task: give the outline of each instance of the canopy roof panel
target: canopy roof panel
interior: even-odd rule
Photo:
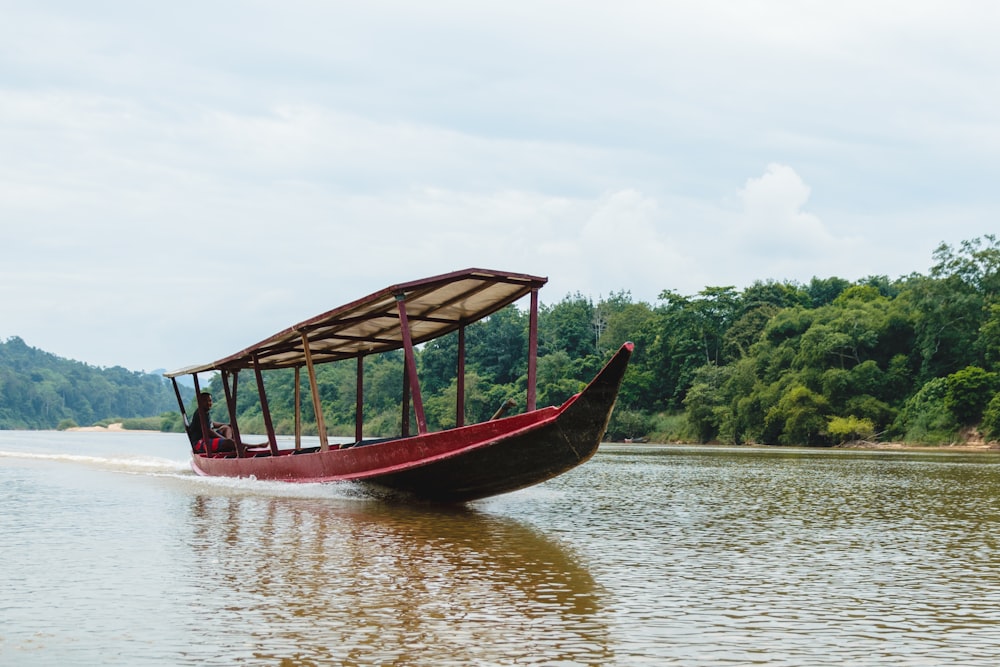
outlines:
[[[404,347],[398,302],[403,299],[413,345],[432,340],[492,314],[544,285],[548,278],[482,269],[472,268],[385,288],[370,295],[297,324],[237,353],[214,362],[180,369],[164,374],[170,377],[209,371],[252,368],[256,357],[261,369],[289,368],[306,365],[305,336],[314,364],[377,354]]]

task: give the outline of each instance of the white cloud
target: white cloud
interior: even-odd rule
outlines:
[[[540,241],[538,253],[540,263],[552,257],[562,273],[553,280],[555,295],[549,294],[549,300],[558,300],[567,294],[579,291],[595,299],[620,290],[631,291],[635,299],[652,301],[666,281],[681,279],[679,274],[689,270],[689,259],[683,256],[665,233],[667,218],[655,199],[635,190],[624,190],[606,194],[595,200],[579,202],[571,213],[574,219],[567,219],[558,233]]]
[[[738,219],[737,240],[741,246],[756,248],[761,252],[775,255],[779,258],[793,254],[812,256],[831,251],[831,245],[838,243],[817,216],[803,209],[808,202],[811,190],[791,167],[771,163],[760,178],[750,178],[739,194],[742,204],[742,210]]]

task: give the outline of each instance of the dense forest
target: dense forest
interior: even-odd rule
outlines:
[[[0,429],[46,429],[91,424],[107,420],[154,416],[177,408],[176,398],[168,381],[157,375],[130,371],[121,367],[101,368],[62,358],[29,346],[20,337],[12,337],[0,343]]]
[[[852,282],[838,278],[814,278],[808,283],[759,281],[741,290],[725,286],[707,287],[694,296],[663,290],[655,304],[633,301],[629,292],[612,293],[595,301],[578,293],[541,308],[539,320],[538,405],[558,404],[582,388],[623,341],[635,341],[636,349],[608,435],[613,438],[811,445],[829,445],[851,440],[900,440],[915,443],[954,442],[977,426],[987,438],[1000,437],[1000,398],[997,394],[1000,355],[1000,245],[993,235],[937,248],[929,275],[913,274],[896,279],[876,275]],[[528,314],[514,305],[467,329],[466,420],[486,419],[510,397],[524,408]],[[418,369],[429,428],[436,429],[454,425],[457,335],[450,335],[418,349]],[[365,424],[368,435],[400,433],[402,353],[371,360],[365,364]],[[318,383],[329,432],[344,435],[354,432],[355,365],[335,364],[320,368]],[[265,380],[273,417],[279,432],[291,432],[293,421],[293,373],[271,372]],[[241,377],[238,412],[244,432],[264,430],[252,378]],[[211,384],[221,418],[222,387],[216,379]],[[303,410],[306,422],[314,420],[308,399]],[[303,395],[309,396],[303,373]]]
[[[933,444],[960,441],[975,429],[988,439],[1000,439],[1000,245],[992,234],[953,246],[942,244],[934,251],[929,275],[915,273],[895,279],[876,275],[852,282],[838,278],[814,278],[808,283],[759,281],[739,291],[731,286],[711,286],[692,296],[664,290],[654,304],[634,301],[625,290],[595,300],[578,293],[541,307],[539,318],[538,405],[558,404],[582,388],[625,340],[637,344],[607,437],[670,441],[826,445],[852,440],[888,440]],[[113,417],[165,415],[156,424],[169,431],[182,428],[171,388],[162,378],[118,368],[98,369],[32,349],[17,337],[0,344],[0,428],[50,428],[71,422],[87,424]],[[466,329],[466,422],[486,419],[510,398],[523,410],[526,392],[528,314],[514,305]],[[439,429],[455,425],[457,334],[421,346],[416,353],[428,428]],[[366,435],[392,435],[401,432],[402,352],[367,359],[364,368],[364,414]],[[318,385],[328,430],[335,435],[353,434],[356,372],[354,363],[319,366]],[[294,424],[292,371],[264,374],[271,411],[278,432],[291,433]],[[242,432],[263,432],[263,420],[251,372],[240,376],[238,413]],[[208,382],[216,400],[216,419],[227,420],[221,382],[217,377]],[[302,401],[306,432],[315,432],[311,400]],[[310,395],[303,373],[303,396]]]

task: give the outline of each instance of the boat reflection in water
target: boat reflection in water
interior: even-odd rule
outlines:
[[[359,500],[200,495],[192,500],[189,543],[203,576],[197,577],[202,604],[190,618],[198,647],[214,646],[219,653],[189,658],[262,660],[270,664],[553,664],[605,664],[611,660],[607,628],[601,620],[600,591],[588,572],[565,547],[518,522],[464,507],[410,507]]]

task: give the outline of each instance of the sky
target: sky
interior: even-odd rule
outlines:
[[[141,370],[172,369],[222,358],[293,324],[393,284],[476,266],[549,277],[540,300],[549,305],[578,292],[595,300],[622,290],[653,305],[664,289],[692,296],[708,286],[745,287],[759,280],[798,281],[928,273],[934,248],[996,232],[1000,202],[1000,4],[989,1],[799,0],[405,2],[253,1],[0,0],[0,341],[16,335],[33,347],[91,364]]]

